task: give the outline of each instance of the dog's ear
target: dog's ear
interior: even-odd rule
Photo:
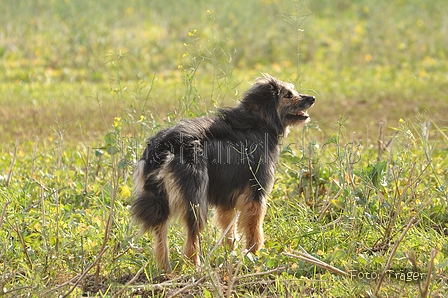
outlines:
[[[281,95],[283,88],[283,83],[272,76],[266,73],[262,73],[262,77],[258,78],[252,86],[244,95],[241,101],[242,105],[249,109],[258,111],[263,114],[267,111],[274,110],[277,103]]]
[[[257,84],[261,86],[262,85],[268,86],[270,90],[272,93],[272,95],[277,96],[280,94],[281,89],[281,85],[278,80],[274,77],[267,73],[262,73],[262,78],[259,78],[256,83]]]

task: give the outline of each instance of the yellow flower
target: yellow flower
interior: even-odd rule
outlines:
[[[419,77],[424,78],[428,76],[427,72],[424,70],[420,70],[419,73]]]
[[[131,7],[127,7],[127,9],[125,11],[126,15],[131,15],[132,14],[134,10],[133,7],[129,6]]]
[[[131,195],[131,194],[130,190],[128,186],[124,185],[125,186],[120,187],[119,197],[122,199],[126,199],[130,197]]]
[[[194,30],[190,30],[188,33],[189,36],[192,37],[194,36],[197,31],[196,29],[192,29]]]
[[[114,127],[116,128],[120,126],[121,126],[121,118],[119,117],[115,117],[114,120]]]
[[[80,234],[84,234],[84,232],[88,230],[89,227],[86,225],[82,223],[78,225],[77,228],[77,229]]]
[[[361,35],[364,33],[364,28],[361,24],[357,24],[356,26],[355,24],[354,30],[356,34]]]
[[[368,62],[372,61],[373,57],[371,54],[367,54],[364,56],[364,60],[367,62]]]
[[[281,70],[281,66],[277,63],[273,63],[271,66],[274,71],[276,72],[280,72]]]

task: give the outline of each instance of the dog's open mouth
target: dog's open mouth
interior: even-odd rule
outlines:
[[[301,95],[301,99],[289,105],[285,105],[285,121],[286,125],[302,125],[308,122],[310,118],[306,111],[314,105],[315,99],[313,96]]]
[[[299,111],[297,112],[291,113],[290,115],[299,120],[305,120],[309,118],[309,116],[307,112],[305,111]]]

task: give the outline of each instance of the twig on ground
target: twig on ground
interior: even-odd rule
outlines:
[[[206,276],[203,276],[195,282],[193,283],[191,283],[180,289],[174,293],[168,296],[169,297],[174,297],[181,294],[187,290],[198,285],[203,282],[206,278]]]
[[[408,223],[408,224],[402,233],[392,249],[391,253],[383,271],[382,274],[381,274],[374,292],[374,296],[377,297],[383,281],[391,265],[394,256],[397,250],[399,245],[402,241],[404,237],[407,232],[413,225],[417,218],[413,217],[412,217]]]
[[[326,263],[316,258],[309,254],[301,247],[299,248],[303,251],[301,252],[295,252],[294,254],[285,252],[282,253],[285,255],[291,257],[297,258],[309,263],[313,264],[324,269],[333,273],[342,275],[346,276],[350,275],[348,273]]]
[[[53,288],[48,290],[43,293],[42,292],[42,296],[46,296],[50,293],[56,291],[61,288],[73,282],[78,279],[79,279],[80,275],[81,274],[78,274],[69,280],[61,284],[60,284]]]
[[[427,297],[430,283],[433,269],[434,269],[434,260],[438,252],[438,250],[437,249],[433,249],[431,252],[430,257],[430,262],[428,266],[427,279],[426,277],[425,287],[423,291],[421,293],[421,297]]]
[[[241,279],[248,278],[256,277],[260,276],[267,275],[277,272],[282,271],[286,269],[286,267],[279,267],[277,268],[261,272],[252,273],[247,275],[235,277],[235,281],[236,279],[237,281]]]
[[[328,209],[333,203],[333,200],[336,200],[341,194],[343,190],[343,188],[337,184],[335,183],[340,189],[339,190],[333,198],[329,200],[322,210],[318,218],[318,221],[322,220],[325,215],[325,213]]]
[[[127,287],[136,281],[148,264],[150,262],[146,262],[138,271],[132,279],[130,280],[124,285],[122,289],[121,289],[116,293],[115,293],[113,297],[119,297],[124,291]]]
[[[229,277],[228,287],[227,286],[226,296],[227,298],[230,297],[232,292],[233,286],[237,279],[237,275],[241,267],[242,262],[245,255],[246,256],[249,252],[251,250],[247,250],[244,254],[244,256],[238,261],[237,266],[231,279]],[[229,276],[231,275],[230,269],[229,271]]]
[[[109,246],[107,246],[102,249],[93,263],[80,275],[78,275],[79,277],[74,284],[70,290],[61,297],[68,297],[78,285],[85,277],[90,270],[100,261],[103,254],[107,251],[108,247]]]
[[[12,229],[16,232],[21,245],[27,261],[29,265],[29,268],[33,270],[33,263],[28,253],[28,249],[23,237],[22,233],[19,229],[19,228],[16,221],[13,226],[11,223],[11,225]]]
[[[144,290],[148,290],[161,291],[168,287],[173,287],[186,286],[191,284],[192,283],[180,282],[178,283],[175,281],[179,279],[175,279],[169,281],[163,282],[156,284],[135,285],[130,285],[127,287],[132,288],[143,288]]]

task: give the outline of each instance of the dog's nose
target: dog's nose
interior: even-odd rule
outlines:
[[[313,96],[305,96],[304,100],[305,98],[305,100],[311,102],[309,103],[314,103],[315,101],[315,97]]]

